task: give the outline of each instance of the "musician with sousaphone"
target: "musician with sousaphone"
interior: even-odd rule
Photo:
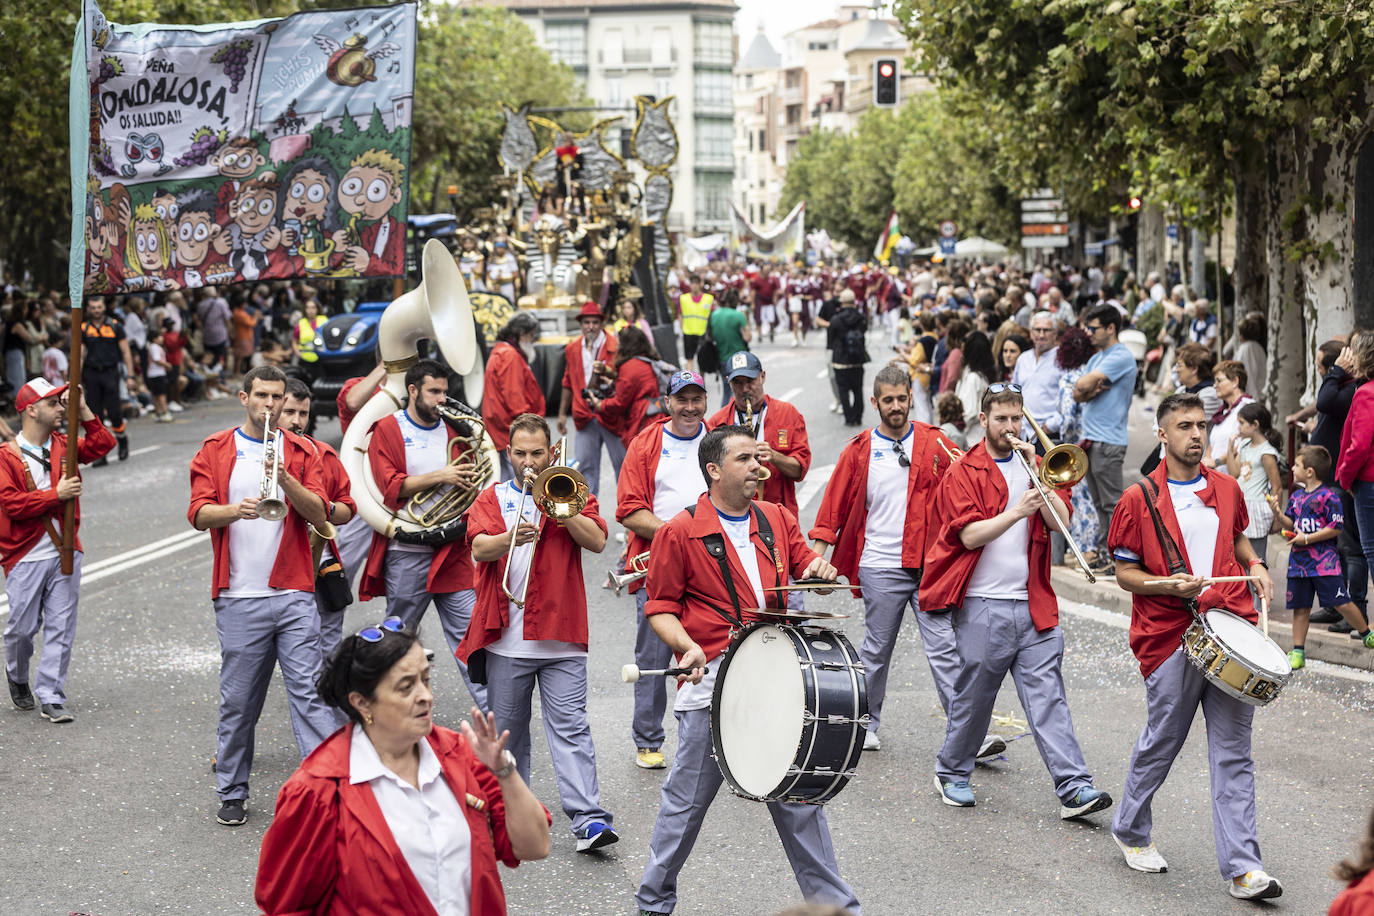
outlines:
[[[1207,416],[1198,395],[1184,393],[1166,397],[1157,408],[1158,437],[1164,445],[1165,460],[1139,484],[1128,488],[1116,506],[1108,536],[1119,586],[1133,594],[1129,641],[1145,679],[1147,722],[1135,746],[1112,833],[1129,867],[1142,872],[1164,872],[1168,866],[1152,840],[1152,804],[1186,739],[1200,704],[1206,718],[1214,833],[1218,863],[1231,895],[1242,899],[1270,899],[1283,893],[1281,883],[1264,871],[1258,842],[1254,772],[1251,742],[1254,707],[1258,701],[1217,676],[1221,666],[1190,656],[1190,642],[1222,625],[1231,639],[1249,633],[1256,649],[1277,656],[1272,667],[1287,667],[1284,653],[1257,628],[1251,588],[1267,603],[1274,591],[1269,575],[1244,533],[1249,520],[1241,491],[1232,477],[1201,465],[1207,443]],[[1246,669],[1243,656],[1225,668]],[[1224,640],[1206,640],[1225,653]]]
[[[1033,446],[1019,439],[1024,415],[1021,388],[1011,383],[989,385],[981,400],[980,420],[986,436],[945,474],[938,490],[936,513],[942,524],[928,549],[919,598],[922,612],[949,610],[962,663],[951,699],[945,740],[936,760],[935,784],[945,805],[972,808],[976,800],[969,779],[988,730],[999,689],[1009,672],[1014,679],[1034,739],[1052,779],[1063,819],[1080,817],[1110,807],[1112,799],[1094,787],[1072,724],[1061,668],[1064,648],[1057,601],[1050,579],[1049,532],[1056,527],[1067,536],[1068,501],[1043,481]]]
[[[466,416],[449,407],[449,370],[433,359],[419,359],[405,373],[407,405],[374,422],[367,454],[372,479],[381,492],[383,505],[394,513],[403,511],[426,527],[461,515],[494,471],[482,451],[483,424],[473,416]],[[468,544],[460,534],[441,544],[404,542],[374,531],[359,591],[361,601],[386,595],[388,614],[399,617],[408,628],[418,631],[421,619],[432,603],[451,651],[456,650],[468,627],[475,601],[472,560]],[[485,688],[472,680],[461,662],[462,675],[479,709],[487,710]]]
[[[590,852],[618,841],[611,814],[601,804],[594,746],[587,713],[587,656],[589,632],[581,552],[601,553],[606,543],[607,525],[599,515],[597,501],[578,472],[562,463],[562,447],[553,450],[548,422],[535,414],[520,414],[507,431],[508,457],[516,476],[483,489],[469,510],[466,534],[476,566],[476,606],[471,624],[456,652],[476,680],[486,683],[490,710],[510,735],[508,746],[523,779],[529,780],[531,751],[530,722],[532,693],[537,685],[563,812],[569,817],[579,852]]]
[[[220,805],[215,819],[221,824],[234,827],[245,823],[256,726],[271,678],[274,661],[281,668],[298,749],[303,759],[337,727],[334,712],[318,698],[315,681],[323,660],[318,617],[313,595],[315,579],[308,528],[325,526],[328,508],[319,456],[307,442],[277,426],[285,395],[286,377],[280,368],[265,365],[245,373],[239,398],[246,411],[243,423],[209,436],[191,461],[188,519],[197,530],[210,530],[213,559],[211,590],[221,654],[218,738],[215,768]]]
[[[698,463],[708,491],[657,531],[650,557],[646,611],[653,629],[691,673],[678,676],[679,689],[674,705],[678,726],[678,750],[662,790],[648,864],[635,898],[641,914],[667,914],[677,906],[677,878],[697,839],[704,818],[725,777],[713,757],[713,692],[728,645],[740,626],[761,621],[757,608],[771,607],[779,614],[787,613],[776,587],[786,585],[789,577],[835,579],[836,569],[808,547],[793,514],[785,508],[755,499],[760,468],[754,433],[733,424],[709,431],[698,448]],[[818,804],[801,804],[780,800],[768,800],[770,814],[804,898],[812,902],[833,904],[858,912],[860,903],[838,869],[823,808]],[[790,641],[772,639],[768,647],[792,649]],[[855,704],[866,718],[867,708],[857,695]],[[814,640],[832,649],[837,639],[825,640]],[[857,715],[843,729],[859,728]],[[861,744],[860,732],[854,735],[854,748]]]

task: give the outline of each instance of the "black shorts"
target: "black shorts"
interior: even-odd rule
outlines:
[[[692,360],[695,356],[704,335],[691,335],[683,334],[683,346],[685,359]]]
[[[230,345],[226,342],[214,345],[207,345],[204,347],[206,354],[212,357],[211,363],[222,363]]]
[[[155,396],[166,396],[169,391],[169,377],[165,375],[161,376],[146,377],[145,382],[149,393]]]
[[[1291,610],[1310,610],[1316,597],[1318,606],[1333,608],[1352,601],[1343,577],[1339,575],[1318,576],[1291,577],[1287,578],[1287,607]]]

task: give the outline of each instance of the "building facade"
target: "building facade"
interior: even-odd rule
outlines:
[[[734,162],[732,151],[732,73],[735,60],[733,18],[736,7],[731,0],[508,0],[503,4],[522,19],[554,58],[572,67],[592,100],[606,109],[599,117],[622,113],[626,127],[634,126],[634,96],[673,97],[669,112],[679,139],[679,156],[671,171],[675,191],[668,219],[669,231],[699,234],[728,229]]]

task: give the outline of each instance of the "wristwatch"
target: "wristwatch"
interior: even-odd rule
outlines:
[[[516,770],[517,766],[517,762],[515,757],[509,749],[504,749],[502,758],[504,765],[498,770],[493,770],[494,774],[498,779],[502,779],[508,776]]]

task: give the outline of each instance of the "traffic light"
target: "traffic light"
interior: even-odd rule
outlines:
[[[1142,199],[1137,195],[1133,195],[1128,199],[1127,206],[1127,212],[1134,213],[1139,211],[1142,205]]]
[[[897,60],[892,58],[880,58],[874,61],[873,70],[873,79],[874,93],[873,104],[877,107],[894,107],[898,104],[900,80]]]

